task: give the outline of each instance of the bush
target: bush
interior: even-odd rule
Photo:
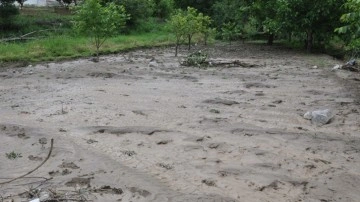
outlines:
[[[19,12],[17,8],[12,4],[4,4],[4,3],[0,1],[1,2],[0,9],[0,30],[5,31],[3,32],[13,29],[14,19],[15,16],[19,14]]]
[[[117,4],[124,6],[126,11],[130,16],[130,18],[127,22],[127,24],[131,27],[135,27],[140,24],[142,20],[145,20],[153,16],[154,12],[155,5],[153,0],[117,0]]]
[[[168,18],[172,13],[174,10],[174,0],[154,0],[155,5],[154,16],[163,19]]]

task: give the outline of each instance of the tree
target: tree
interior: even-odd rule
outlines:
[[[82,34],[90,36],[96,48],[96,52],[97,60],[99,59],[99,49],[108,38],[113,35],[119,32],[121,28],[125,25],[126,21],[129,17],[125,12],[125,8],[122,6],[118,6],[113,3],[110,3],[103,7],[98,0],[86,0],[82,5],[77,7],[74,18],[74,26],[75,30]]]
[[[255,18],[258,24],[260,30],[266,34],[268,38],[267,43],[268,45],[272,45],[274,40],[275,35],[279,32],[280,28],[280,24],[278,18],[277,11],[278,13],[278,7],[276,6],[277,2],[277,0],[266,0],[268,1],[260,0],[256,0],[251,4],[250,9],[251,16]]]
[[[191,48],[191,44],[192,38],[196,33],[205,33],[209,31],[209,26],[211,22],[211,21],[210,17],[206,16],[205,17],[202,13],[198,13],[196,9],[195,8],[187,7],[189,8],[185,11],[179,10],[178,9],[176,13],[172,15],[169,22],[169,26],[171,30],[175,35],[176,39],[176,47],[175,56],[177,56],[177,51],[181,41],[184,38],[186,38],[188,42],[188,50],[192,49]]]
[[[222,37],[224,40],[229,41],[229,46],[231,46],[231,42],[236,39],[240,34],[241,36],[241,31],[238,29],[236,24],[231,22],[227,22],[229,23],[224,23],[221,29],[221,33]]]
[[[174,9],[174,0],[154,0],[155,7],[154,10],[154,16],[159,18],[164,19],[170,16]]]
[[[185,10],[189,7],[190,7],[194,8],[200,12],[205,14],[206,15],[212,15],[212,5],[216,2],[221,0],[175,0],[175,4],[176,8],[179,8]]]
[[[20,5],[20,9],[22,9],[24,4],[27,0],[16,0],[16,2]]]
[[[249,16],[249,10],[250,4],[243,0],[220,0],[213,4],[212,7],[212,14],[213,12],[212,18],[216,27],[219,29],[225,24],[230,23],[235,23],[236,25],[237,26],[241,24],[245,24],[248,20]]]
[[[126,12],[132,17],[127,22],[129,26],[133,26],[133,27],[141,23],[142,20],[145,20],[153,16],[155,7],[155,4],[153,0],[114,0],[114,2],[118,5],[123,6],[126,8]],[[111,0],[102,0],[105,1],[113,1]]]
[[[359,51],[360,45],[360,38],[359,40],[360,32],[360,1],[358,0],[348,0],[344,5],[344,6],[347,10],[347,12],[341,16],[340,20],[344,23],[346,24],[342,26],[335,29],[336,32],[341,34],[345,34],[345,40],[348,44],[350,49],[353,51]]]
[[[200,20],[199,28],[199,32],[203,35],[204,41],[204,45],[207,45],[207,43],[209,36],[216,32],[216,30],[215,28],[211,28],[210,26],[212,22],[211,18],[209,16],[203,15],[201,12],[198,17],[199,22]]]
[[[17,8],[16,8],[14,4],[15,0],[0,0],[0,30],[7,31],[5,30],[10,29],[13,23],[14,19],[15,16],[19,14],[19,12]]]
[[[191,7],[188,7],[186,12],[185,13],[185,17],[186,23],[184,29],[184,34],[186,35],[188,42],[188,50],[192,49],[191,48],[191,43],[193,35],[199,32],[201,28],[202,22],[201,23],[202,19],[201,18],[203,15],[199,13],[199,15],[196,9]]]
[[[185,13],[181,10],[177,10],[176,13],[171,16],[169,22],[169,27],[172,32],[173,33],[174,33],[176,40],[175,55],[177,58],[178,52],[178,48],[183,37],[184,37],[185,33],[186,20]]]
[[[329,40],[333,34],[333,30],[338,27],[340,22],[339,19],[341,15],[342,11],[342,6],[345,0],[319,0],[315,1],[311,0],[277,0],[278,15],[280,16],[279,22],[285,25],[284,27],[288,29],[284,31],[290,32],[293,31],[299,33],[305,33],[306,37],[306,48],[308,52],[311,52],[313,45],[315,36],[318,37],[318,41]]]

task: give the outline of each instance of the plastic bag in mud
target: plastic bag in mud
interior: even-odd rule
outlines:
[[[312,123],[318,125],[316,126],[321,126],[329,123],[331,119],[332,119],[334,115],[332,111],[330,109],[327,109],[323,110],[309,111],[304,114],[304,118],[310,120],[311,120]]]

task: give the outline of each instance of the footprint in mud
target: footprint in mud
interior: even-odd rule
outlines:
[[[133,110],[132,112],[137,115],[146,116],[147,116],[147,114],[140,110]]]
[[[234,95],[232,94],[242,95],[248,93],[246,91],[242,90],[234,90],[232,91],[226,91],[221,93],[226,94],[227,94]]]
[[[124,193],[122,189],[121,188],[117,188],[106,185],[104,185],[99,188],[95,188],[90,191],[90,192],[95,193],[100,193],[101,195],[104,194],[113,194],[120,195]]]
[[[30,155],[28,157],[29,160],[34,161],[41,161],[44,159],[41,157]]]
[[[159,140],[161,141],[157,141],[156,144],[159,145],[165,145],[172,142],[172,140]]]
[[[210,104],[220,104],[229,106],[238,104],[240,103],[232,100],[231,100],[216,98],[214,99],[208,99],[203,101],[203,103]]]
[[[73,172],[68,169],[65,169],[60,172],[59,170],[54,171],[50,171],[48,174],[53,177],[56,176],[62,176],[67,175],[72,173]]]
[[[276,88],[276,86],[272,85],[265,84],[261,83],[246,83],[245,86],[245,88]]]
[[[57,167],[64,168],[77,169],[81,168],[74,163],[72,162],[63,162],[62,164]]]
[[[255,94],[255,96],[265,96],[265,94],[261,91],[257,91]]]
[[[241,174],[241,171],[237,169],[230,168],[226,168],[228,169],[225,169],[218,171],[218,175],[221,177],[233,176],[237,176]]]
[[[0,130],[6,132],[4,133],[10,137],[14,137],[15,136],[21,139],[29,139],[30,137],[26,135],[25,128],[15,125],[0,125]]]
[[[146,190],[135,187],[129,187],[128,189],[131,193],[140,195],[141,196],[146,198],[147,197],[151,195],[151,192],[150,192]]]
[[[86,178],[76,177],[74,178],[73,178],[69,181],[65,183],[66,186],[71,187],[86,187],[86,188],[90,187],[91,178]]]
[[[216,186],[216,184],[215,180],[211,179],[203,179],[201,182],[206,185],[209,186]]]
[[[214,118],[208,118],[204,117],[203,119],[198,122],[201,124],[212,124],[216,123],[214,124],[228,123],[228,119],[226,118],[218,118],[220,117]]]

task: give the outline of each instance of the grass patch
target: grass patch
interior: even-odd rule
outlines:
[[[32,62],[34,63],[44,61],[53,61],[77,58],[80,57],[88,57],[96,54],[95,46],[94,46],[89,38],[85,37],[77,37],[66,35],[64,36],[55,36],[22,43],[0,43],[0,63],[9,62]],[[173,36],[166,32],[158,32],[156,33],[148,33],[116,36],[116,37],[109,38],[101,48],[99,53],[103,54],[116,53],[137,48],[147,47],[168,45],[173,43]]]

